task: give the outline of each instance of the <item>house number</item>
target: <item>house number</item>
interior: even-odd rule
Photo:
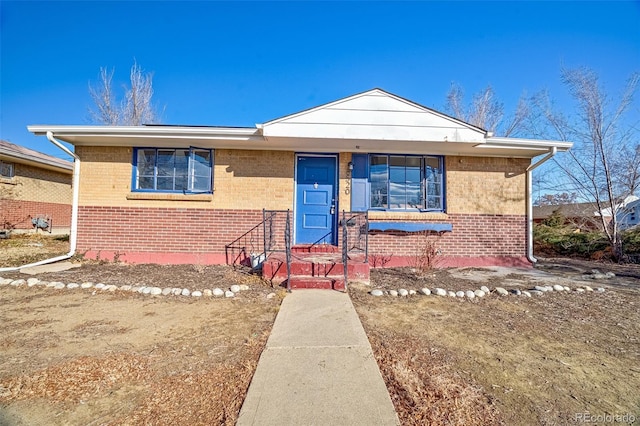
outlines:
[[[347,195],[351,194],[350,193],[351,179],[351,171],[348,171],[347,174],[347,178],[345,184],[344,194]]]
[[[318,183],[317,182],[313,184],[313,188],[316,189],[318,189]]]

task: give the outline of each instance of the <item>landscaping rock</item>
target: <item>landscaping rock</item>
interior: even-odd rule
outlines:
[[[447,295],[450,297],[456,297],[456,292],[451,291],[447,291]]]
[[[457,297],[463,298],[465,296],[465,292],[463,291],[457,291],[455,294],[456,298]]]
[[[481,298],[485,296],[486,296],[487,293],[484,290],[480,289],[479,290],[475,290],[474,293],[476,297]]]
[[[490,294],[490,291],[488,287],[486,286],[482,286],[481,285],[480,290],[484,292],[485,294],[486,295]]]
[[[94,287],[97,289],[101,289],[105,287],[105,284],[102,283],[98,283],[97,285],[96,283]]]
[[[439,296],[445,296],[447,295],[447,291],[441,288],[436,288],[435,290],[435,294]]]
[[[136,292],[140,293],[140,291],[142,288],[143,287],[136,286],[132,286],[130,291],[132,292]]]
[[[605,292],[605,288],[599,287],[601,288],[597,288],[597,292]]]
[[[173,295],[178,296],[182,294],[182,289],[180,288],[173,288],[172,293]]]
[[[408,291],[405,289],[399,289],[398,291],[398,295],[404,297],[408,296]]]
[[[474,291],[469,290],[465,292],[465,296],[470,299],[474,299],[475,298],[475,294]]]
[[[66,288],[69,289],[76,289],[80,287],[80,285],[76,283],[70,283],[66,285]]]
[[[269,299],[275,298],[276,297],[276,293],[272,293],[274,292],[267,294],[266,298]],[[381,293],[380,295],[382,295]]]
[[[541,296],[545,293],[543,291],[537,290],[531,290],[528,292],[530,292],[532,296]]]
[[[206,289],[204,290],[203,291],[203,296],[210,297],[212,296],[212,291],[210,289]]]
[[[197,291],[197,290],[191,293],[192,298],[193,297],[202,297],[202,295],[203,295],[201,291]]]
[[[579,293],[584,293],[585,291],[585,289],[581,288],[576,288],[576,290],[575,291]]]
[[[9,284],[12,286],[17,286],[15,287],[21,286],[26,284],[26,281],[23,279],[17,279],[19,280],[14,280]]]
[[[240,286],[238,285],[232,285],[229,290],[233,292],[233,293],[237,293],[240,292]]]
[[[517,295],[515,296],[520,296],[522,294],[521,290],[517,289],[513,289],[512,291],[511,289],[512,294]]]
[[[394,290],[389,290],[389,295],[395,297],[399,296],[398,295],[398,291]]]
[[[85,282],[81,284],[81,288],[84,289],[88,289],[94,286],[92,282]],[[129,291],[131,288],[131,286],[129,286]]]
[[[593,290],[593,288],[589,286],[584,286],[584,289],[588,292],[592,292]]]
[[[62,289],[66,288],[66,285],[64,283],[60,282],[59,282],[53,287],[56,289]]]
[[[225,297],[227,298],[231,298],[235,296],[235,293],[231,291],[225,291]]]
[[[217,297],[221,297],[225,295],[224,291],[219,288],[216,288],[212,290],[212,292],[213,296]]]
[[[564,288],[564,291],[570,292],[571,290],[571,288],[567,286],[562,287]]]
[[[246,291],[250,290],[250,287],[247,285],[241,285],[239,286],[241,291]]]
[[[505,296],[509,294],[507,290],[501,287],[496,287],[495,290],[499,295],[504,296]]]
[[[383,296],[384,293],[381,291],[383,290],[375,289],[370,292],[370,294],[373,296],[377,296],[375,297]],[[274,295],[275,297],[275,292]]]
[[[424,295],[427,296],[431,295],[431,290],[428,288],[423,288],[419,291]]]
[[[55,288],[59,288],[59,287],[61,284],[63,289],[65,285],[64,284],[64,283],[53,281],[55,282],[51,282],[46,286],[48,287]]]
[[[560,285],[556,284],[557,285],[553,285],[553,290],[556,291],[564,291],[564,287]]]
[[[526,297],[531,297],[531,293],[528,291],[523,291],[522,294]]]
[[[189,289],[184,288],[184,290],[183,288],[180,294],[183,296],[190,296],[191,293]]]
[[[150,290],[150,294],[153,295],[160,295],[164,292],[163,291],[161,288],[157,287],[152,287]]]
[[[167,296],[171,294],[173,290],[173,288],[164,288],[161,293],[163,296]]]
[[[0,278],[0,285],[8,285],[14,280],[10,279],[4,279]]]
[[[37,278],[31,278],[27,279],[27,284],[30,288],[31,287],[39,283],[41,281]]]
[[[151,287],[143,287],[141,291],[141,293],[146,295],[151,294],[151,292],[153,288]]]
[[[409,295],[416,295],[417,293],[415,290],[411,289],[409,291]]]
[[[546,292],[547,290],[548,289],[544,286],[540,286],[536,285],[534,288],[534,290],[542,292]]]

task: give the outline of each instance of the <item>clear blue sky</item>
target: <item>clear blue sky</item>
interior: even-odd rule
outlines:
[[[530,94],[546,87],[561,104],[567,99],[559,79],[560,66],[588,66],[598,72],[608,89],[619,90],[631,72],[640,70],[640,1],[572,2],[242,2],[55,2],[2,1],[1,6],[0,138],[54,155],[62,154],[43,137],[34,137],[25,129],[28,124],[88,124],[88,82],[97,80],[100,66],[115,67],[115,82],[125,83],[134,58],[145,70],[154,72],[155,102],[164,109],[163,122],[169,124],[249,126],[376,87],[442,111],[446,94],[452,80],[462,85],[469,96],[491,83],[509,111],[525,89]]]

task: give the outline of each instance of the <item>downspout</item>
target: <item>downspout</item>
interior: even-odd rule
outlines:
[[[78,207],[79,193],[80,163],[80,158],[61,143],[53,137],[53,133],[51,131],[47,131],[46,135],[48,140],[74,159],[73,180],[72,184],[73,188],[72,197],[72,210],[70,234],[70,249],[67,254],[24,265],[16,267],[10,267],[0,268],[0,272],[8,272],[41,265],[48,264],[68,259],[75,255],[76,250],[77,238]]]
[[[533,255],[533,216],[532,209],[533,211],[532,200],[532,171],[556,155],[557,151],[557,147],[551,147],[549,153],[544,157],[535,163],[528,166],[526,170],[526,180],[527,182],[526,197],[527,234],[527,250],[526,257],[533,265],[538,261]]]

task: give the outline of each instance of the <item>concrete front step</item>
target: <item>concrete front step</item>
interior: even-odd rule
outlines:
[[[299,276],[321,278],[332,278],[344,280],[344,265],[341,260],[340,256],[320,256],[316,254],[303,257],[294,254],[291,263],[291,276],[295,277]],[[286,280],[287,276],[287,272],[286,261],[283,254],[273,255],[262,264],[262,274],[264,278],[276,283]],[[347,279],[367,282],[370,277],[370,268],[368,263],[364,263],[364,257],[359,258],[355,257],[347,263]]]
[[[344,290],[345,286],[344,279],[331,277],[303,276],[298,275],[290,277],[290,289],[321,289]]]

